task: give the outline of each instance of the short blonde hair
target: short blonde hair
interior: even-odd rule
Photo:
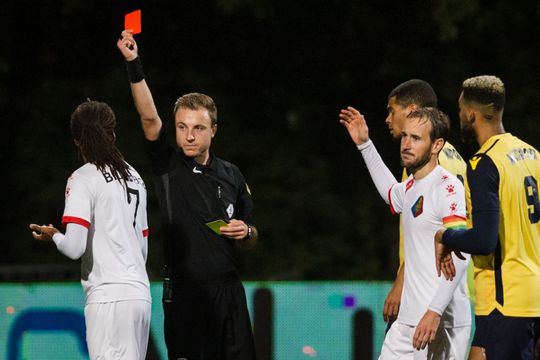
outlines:
[[[462,85],[463,100],[467,102],[473,102],[481,106],[484,116],[489,119],[493,117],[493,113],[499,112],[504,109],[505,101],[505,86],[501,79],[495,76],[489,75],[483,75],[466,79]]]

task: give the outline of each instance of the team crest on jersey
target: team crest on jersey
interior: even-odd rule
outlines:
[[[423,212],[423,206],[424,198],[422,194],[416,201],[412,207],[411,208],[412,213],[415,218],[422,214]]]
[[[233,218],[232,217],[234,213],[234,206],[231,202],[227,208],[226,211],[229,217],[229,218]]]

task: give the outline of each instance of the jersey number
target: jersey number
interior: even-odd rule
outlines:
[[[139,190],[128,187],[127,188],[127,196],[128,204],[131,204],[132,202],[132,193],[136,198],[135,209],[134,216],[133,227],[135,227],[136,221],[137,212],[139,204]]]
[[[540,219],[540,204],[538,192],[538,188],[536,179],[532,176],[527,176],[524,178],[525,194],[526,192],[527,203],[529,207],[529,218],[531,223],[533,224],[537,223]]]

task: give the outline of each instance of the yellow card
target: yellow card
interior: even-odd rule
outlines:
[[[217,220],[206,223],[206,225],[216,233],[216,234],[221,235],[221,233],[220,228],[229,224],[220,218],[219,220]]]

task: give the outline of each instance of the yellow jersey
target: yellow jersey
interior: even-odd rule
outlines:
[[[476,315],[487,315],[497,308],[504,316],[523,317],[540,317],[540,204],[538,190],[538,181],[540,181],[540,162],[538,150],[509,133],[492,136],[469,161],[468,173],[472,199],[472,212],[479,211],[474,207],[490,208],[483,205],[490,202],[496,204],[498,195],[499,217],[498,242],[494,253],[486,256],[473,255],[476,298],[475,311]],[[489,181],[477,180],[478,176],[482,179],[494,179],[494,190],[490,193],[484,188],[489,187]],[[498,189],[496,181],[498,175]]]

